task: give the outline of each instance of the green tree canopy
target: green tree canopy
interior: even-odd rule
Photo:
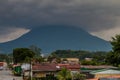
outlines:
[[[80,61],[85,59],[86,58],[91,58],[98,63],[103,64],[105,61],[106,55],[108,52],[99,51],[93,52],[81,50],[57,50],[54,52],[50,54],[57,56],[55,57],[64,58],[72,58],[70,57],[75,58],[79,58]]]
[[[72,76],[73,76],[73,80],[86,80],[86,75],[85,74],[77,73],[73,73]]]
[[[58,73],[57,78],[60,80],[68,80],[72,78],[71,72],[65,68],[64,68]]]
[[[120,35],[116,35],[115,37],[112,37],[112,41],[110,41],[112,46],[112,51],[109,53],[108,54],[106,60],[107,62],[116,66],[118,66],[120,63]]]
[[[0,54],[0,61],[6,61],[7,57],[7,55],[5,54]]]
[[[13,50],[13,57],[14,63],[20,63],[26,61],[26,58],[33,58],[35,55],[35,53],[29,49],[27,48],[17,48]]]

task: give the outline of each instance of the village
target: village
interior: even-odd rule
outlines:
[[[114,48],[113,51],[109,52],[105,52],[99,51],[93,52],[81,50],[57,50],[49,54],[45,54],[47,55],[41,53],[41,49],[36,46],[32,46],[31,48],[17,48],[13,49],[13,53],[11,54],[0,54],[0,60],[1,58],[0,67],[0,75],[2,79],[1,80],[24,80],[120,80],[120,73],[119,50],[119,46],[113,45]],[[120,42],[118,41],[119,42],[115,42],[117,44]],[[119,39],[120,41],[120,37],[119,35]],[[114,40],[112,41],[114,42]],[[117,51],[116,49],[117,47]]]
[[[89,65],[81,65],[79,59],[77,58],[61,58],[61,62],[59,63],[58,63],[56,58],[55,58],[50,61],[52,62],[50,62],[45,59],[45,61],[40,63],[33,60],[32,62],[28,63],[16,64],[12,64],[11,69],[9,66],[9,69],[6,62],[0,62],[0,71],[1,69],[0,73],[4,70],[10,70],[12,75],[13,80],[14,80],[15,77],[15,80],[108,80],[106,79],[119,80],[120,78],[120,69],[119,71],[118,67],[114,67],[109,65],[101,65],[97,66]],[[87,58],[84,60],[89,61],[92,59]],[[61,76],[60,75],[61,72],[64,76]],[[64,77],[67,76],[69,77]],[[19,78],[16,77],[21,77]],[[60,77],[59,79],[57,78]],[[71,75],[68,75],[69,74]]]
[[[120,0],[0,0],[0,80],[120,80]]]

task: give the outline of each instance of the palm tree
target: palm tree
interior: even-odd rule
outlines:
[[[72,74],[73,80],[85,80],[86,78],[87,77],[83,74],[79,73],[74,73]]]
[[[71,73],[70,71],[65,68],[64,68],[59,72],[58,73],[57,78],[60,80],[67,80],[72,78]]]

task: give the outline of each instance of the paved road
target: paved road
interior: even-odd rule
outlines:
[[[0,73],[0,80],[13,80],[13,78],[16,80],[22,80],[22,77],[18,77],[14,76],[10,70],[1,70]]]

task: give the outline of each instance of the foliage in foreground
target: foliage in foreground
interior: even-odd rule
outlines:
[[[57,78],[60,80],[68,80],[72,78],[71,72],[65,68],[64,68],[57,74]]]
[[[110,41],[112,46],[112,51],[111,52],[107,54],[106,58],[106,62],[115,66],[118,66],[120,63],[120,35],[116,35],[115,37],[112,37],[112,41]]]

